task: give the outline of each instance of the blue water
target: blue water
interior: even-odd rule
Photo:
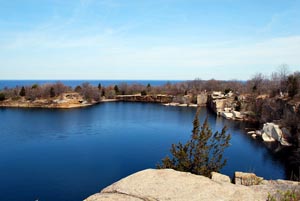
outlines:
[[[195,113],[195,108],[167,107],[158,104],[124,103],[105,103],[86,108],[67,110],[35,109],[20,109],[4,108],[0,109],[0,200],[7,201],[18,201],[22,200],[31,201],[38,199],[42,201],[79,201],[99,191],[106,186],[134,172],[148,168],[154,168],[168,152],[172,143],[185,142],[190,136],[192,128],[192,123]],[[251,171],[268,179],[285,178],[284,164],[267,149],[261,142],[254,140],[245,133],[244,128],[250,126],[243,123],[230,121],[217,117],[205,108],[202,108],[200,116],[201,123],[208,114],[210,124],[214,130],[220,130],[224,125],[228,126],[229,131],[232,135],[231,145],[226,151],[225,156],[229,162],[222,172],[231,176],[236,171]]]
[[[171,81],[165,80],[0,80],[0,90],[5,88],[5,87],[9,88],[13,88],[17,86],[21,87],[22,86],[30,86],[34,84],[38,84],[40,85],[50,83],[54,83],[58,81],[62,82],[63,83],[67,86],[75,87],[85,82],[89,82],[91,84],[97,87],[100,82],[102,86],[118,85],[122,83],[133,84],[139,84],[147,86],[149,84],[152,86],[160,86],[165,84],[169,82],[170,83],[174,83],[183,82],[180,80],[169,80]]]

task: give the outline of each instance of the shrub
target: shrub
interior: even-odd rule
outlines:
[[[4,93],[0,93],[0,101],[4,101],[6,98]]]
[[[267,201],[299,201],[300,199],[300,191],[293,189],[295,190],[278,191],[275,193],[271,195],[269,192],[268,196]]]
[[[193,122],[194,127],[192,132],[191,139],[184,145],[180,143],[172,145],[171,150],[172,158],[167,157],[162,160],[162,165],[156,166],[159,168],[171,168],[180,171],[190,172],[195,174],[202,175],[209,177],[212,171],[218,172],[225,166],[227,161],[223,157],[224,150],[229,146],[229,142],[231,138],[230,134],[226,134],[226,127],[223,128],[221,132],[216,132],[213,134],[207,119],[204,122],[199,130],[199,121],[198,117],[200,112],[200,108],[198,108],[195,118]]]
[[[141,91],[141,96],[146,96],[147,94],[148,93],[144,90]]]

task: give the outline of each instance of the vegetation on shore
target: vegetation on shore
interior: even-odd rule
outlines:
[[[226,98],[228,93],[232,94],[231,101],[234,110],[243,112],[252,117],[261,123],[276,121],[282,127],[288,128],[290,132],[289,140],[295,147],[300,147],[300,72],[289,72],[287,65],[281,65],[277,72],[273,72],[268,76],[258,73],[253,76],[251,80],[245,81],[232,80],[228,81],[216,80],[205,80],[197,79],[190,81],[186,81],[175,83],[168,82],[161,86],[151,86],[150,82],[148,85],[122,83],[115,85],[105,86],[100,83],[96,86],[90,84],[86,82],[73,88],[69,86],[65,86],[62,82],[51,83],[42,85],[35,84],[31,86],[17,86],[13,88],[5,88],[0,90],[0,106],[12,102],[16,103],[22,107],[22,104],[26,106],[33,103],[42,102],[47,105],[54,103],[54,108],[56,103],[61,101],[66,95],[66,93],[75,93],[79,95],[77,101],[77,106],[81,107],[84,102],[86,106],[107,99],[114,99],[124,95],[138,95],[146,101],[151,100],[151,98],[160,95],[165,95],[170,96],[173,102],[186,104],[197,103],[197,96],[204,93],[208,95],[213,93],[213,91],[218,91]],[[290,167],[298,173],[300,161],[299,156],[299,151],[295,151],[292,157]],[[176,149],[176,145],[173,149],[175,154]],[[180,145],[184,148],[184,145]]]
[[[200,108],[198,108],[193,123],[193,128],[191,138],[187,143],[183,145],[182,143],[174,144],[172,145],[171,150],[172,158],[167,157],[162,160],[162,164],[157,166],[159,168],[169,168],[180,171],[189,172],[196,174],[205,176],[210,178],[211,172],[218,172],[225,166],[227,161],[223,158],[223,154],[225,150],[229,145],[231,135],[227,133],[225,126],[221,132],[217,131],[213,134],[213,133],[206,119],[200,128],[199,121]]]

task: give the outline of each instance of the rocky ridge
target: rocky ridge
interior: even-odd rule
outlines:
[[[196,175],[189,173],[176,171],[171,169],[162,169],[158,170],[148,169],[136,173],[125,178],[105,188],[100,192],[89,197],[84,201],[109,201],[113,200],[120,201],[183,201],[187,200],[192,201],[212,201],[232,201],[249,200],[263,201],[267,200],[268,194],[273,193],[279,190],[293,189],[300,190],[299,182],[281,181],[266,181],[259,177],[253,174],[241,173],[236,173],[236,181],[241,183],[235,184],[230,183],[230,179],[228,176],[213,172],[212,179],[202,176]],[[246,183],[249,186],[242,185]]]

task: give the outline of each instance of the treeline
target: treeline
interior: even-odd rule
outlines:
[[[216,91],[221,91],[225,93],[232,91],[238,94],[247,94],[257,96],[263,94],[273,97],[278,95],[292,97],[299,96],[300,82],[300,72],[289,73],[287,66],[283,65],[275,72],[268,76],[260,73],[255,74],[250,80],[246,81],[230,80],[231,81],[213,80],[215,79],[207,80],[196,79],[191,81],[186,81],[175,83],[168,82],[161,86],[151,86],[150,83],[146,85],[121,83],[117,85],[103,86],[99,83],[97,87],[86,82],[73,88],[69,86],[65,86],[62,82],[41,85],[35,84],[31,86],[18,86],[14,88],[5,88],[0,91],[0,101],[7,99],[17,100],[23,97],[28,100],[45,99],[59,96],[67,92],[77,92],[83,96],[87,100],[93,100],[98,101],[104,98],[112,99],[119,95],[131,95],[135,94],[148,95],[154,95],[161,94],[172,95],[175,97],[180,97],[186,95],[190,95],[196,97],[196,95],[205,91],[207,92]]]

